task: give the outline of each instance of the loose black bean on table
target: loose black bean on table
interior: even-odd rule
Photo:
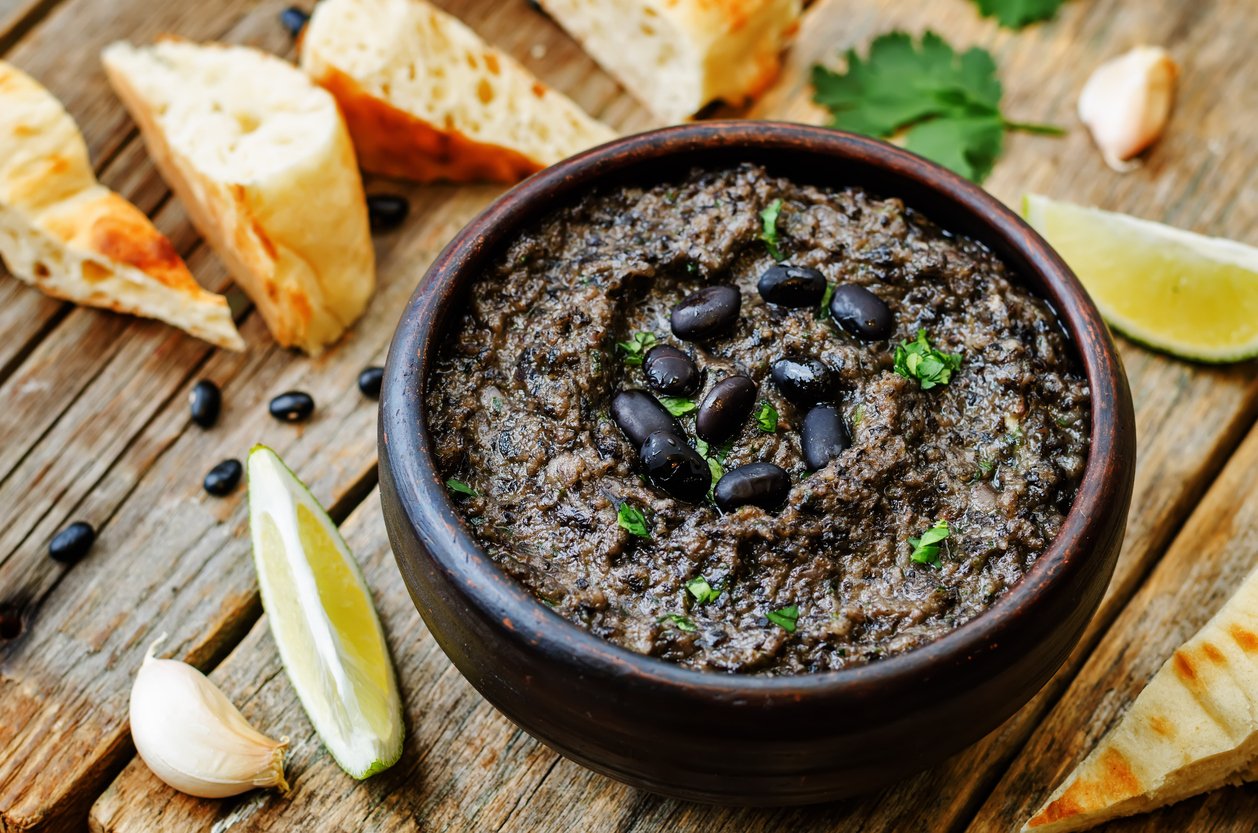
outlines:
[[[300,391],[289,391],[274,397],[269,404],[269,411],[272,416],[279,420],[290,423],[303,421],[309,418],[315,407],[314,399],[307,393]]]
[[[49,545],[49,556],[59,562],[69,564],[79,561],[87,554],[95,540],[96,534],[94,529],[89,523],[82,521],[75,521],[57,533],[52,539]]]
[[[220,389],[215,383],[209,380],[200,380],[194,386],[189,396],[189,404],[192,421],[203,428],[211,427],[216,423],[221,411],[222,398]]]
[[[384,367],[370,366],[361,371],[357,379],[357,384],[362,394],[370,399],[378,399],[380,394],[383,379]]]
[[[224,496],[232,492],[240,482],[243,472],[243,467],[240,461],[233,459],[228,459],[217,464],[207,473],[203,481],[203,486],[206,492],[214,496]]]

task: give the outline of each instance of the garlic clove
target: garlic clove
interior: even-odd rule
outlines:
[[[278,787],[284,794],[290,790],[283,773],[283,755],[289,739],[273,740],[254,729],[230,701],[207,677],[194,667],[176,660],[154,658],[154,650],[164,635],[150,647],[133,684],[130,700],[131,733],[140,756],[159,779],[181,792],[204,798],[219,798],[235,795],[257,787]]]
[[[1108,165],[1117,171],[1128,171],[1137,166],[1132,159],[1156,141],[1164,130],[1170,115],[1178,66],[1163,47],[1141,46],[1102,64],[1087,80],[1079,98],[1078,111]]]

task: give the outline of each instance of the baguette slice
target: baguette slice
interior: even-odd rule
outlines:
[[[590,117],[565,96],[547,88],[511,57],[490,46],[460,21],[421,0],[325,0],[317,5],[302,38],[301,65],[312,78],[336,96],[349,126],[362,168],[375,173],[423,182],[439,180],[512,182],[585,149],[615,138],[615,131]]]
[[[541,5],[584,49],[654,114],[669,124],[685,120],[714,100],[738,104],[761,93],[778,75],[782,48],[798,27],[802,0],[540,0]]]
[[[1197,634],[1180,646],[1153,677],[1117,725],[1106,734],[1090,755],[1074,770],[1023,828],[1024,833],[1057,833],[1082,830],[1114,818],[1143,812],[1225,785],[1254,780],[1258,758],[1258,573],[1255,569],[1223,607]]]
[[[11,65],[0,60],[0,256],[14,275],[51,296],[78,303],[161,320],[220,347],[241,351],[244,346],[224,298],[199,286],[171,244],[138,208],[96,181],[83,137],[71,116],[48,90]]]
[[[362,313],[375,286],[375,266],[362,183],[348,134],[333,98],[286,61],[248,47],[166,40],[145,48],[117,42],[106,49],[103,58],[110,82],[135,119],[159,171],[187,209],[192,220],[255,303],[278,343],[316,354],[335,341]]]

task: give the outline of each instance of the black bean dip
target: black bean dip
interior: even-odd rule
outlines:
[[[745,165],[727,170],[698,170],[666,184],[603,190],[536,222],[475,285],[430,378],[425,400],[439,467],[475,536],[498,563],[559,615],[625,648],[700,670],[794,675],[861,664],[918,647],[980,614],[1017,582],[1058,533],[1084,470],[1089,432],[1089,392],[1068,342],[1048,305],[1021,287],[1000,260],[977,242],[948,233],[895,198],[880,199],[858,188],[815,188]],[[786,499],[770,509],[749,503],[722,513],[711,499],[679,500],[647,478],[639,452],[608,414],[612,398],[622,390],[649,389],[637,348],[651,341],[681,349],[701,372],[694,394],[673,400],[685,453],[697,444],[718,474],[749,464],[775,464],[790,477]],[[779,200],[775,242],[785,265],[817,269],[830,285],[869,289],[891,313],[892,337],[864,341],[837,326],[823,306],[781,307],[763,301],[756,282],[773,265],[761,213]],[[809,470],[801,449],[801,426],[811,407],[788,400],[770,370],[783,357],[820,362],[836,379],[815,430],[850,434]],[[696,344],[671,333],[670,313],[684,297],[711,284],[737,286],[742,304],[731,332]],[[699,443],[687,401],[700,402],[717,383],[735,374],[751,378],[757,405],[724,444]],[[949,382],[928,388],[893,369],[896,345],[914,342],[920,329],[934,348],[961,359]],[[942,520],[950,531],[932,558],[915,562],[912,543]]]

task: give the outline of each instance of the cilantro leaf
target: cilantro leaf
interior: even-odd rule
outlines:
[[[829,306],[835,291],[835,284],[827,282],[823,295],[815,315],[816,320],[825,320],[829,314]]]
[[[656,336],[650,332],[640,331],[631,336],[629,340],[616,343],[616,347],[625,354],[624,364],[632,366],[639,366],[643,364],[645,353],[659,341]]]
[[[766,208],[760,212],[762,223],[762,231],[761,238],[765,244],[771,256],[777,261],[781,261],[785,258],[779,248],[779,239],[777,225],[782,206],[782,199],[776,199]]]
[[[756,421],[760,430],[765,433],[775,433],[778,425],[779,418],[779,414],[772,404],[766,400],[762,400],[760,404],[755,416]]]
[[[709,490],[709,499],[713,496],[716,483],[722,478],[725,472],[722,464],[729,451],[729,447],[718,447],[714,453],[709,444],[701,439],[696,439],[694,447],[697,453],[706,460],[711,476],[711,486]]]
[[[924,329],[919,329],[916,340],[912,342],[903,342],[895,348],[893,364],[895,372],[905,378],[918,381],[921,389],[928,390],[938,385],[948,384],[954,372],[961,367],[961,355],[945,353],[931,346]]]
[[[981,14],[986,17],[994,17],[1002,26],[1012,29],[1019,29],[1033,23],[1051,19],[1063,4],[1065,0],[975,0]]]
[[[702,574],[686,582],[685,586],[687,590],[694,598],[697,604],[707,604],[716,601],[721,594],[722,590],[713,587]]]
[[[935,32],[927,31],[917,43],[906,33],[897,31],[874,39],[864,60],[852,49],[846,53],[847,70],[839,73],[817,64],[812,70],[814,101],[830,110],[832,127],[888,139],[904,130],[905,145],[910,149],[979,183],[987,176],[1003,148],[1004,131],[1013,129],[1055,133],[1056,129],[1007,121],[1000,112],[1002,89],[991,54],[978,47],[959,54]],[[991,2],[1018,2],[1014,0],[987,0]]]
[[[646,519],[641,511],[627,501],[621,503],[617,512],[617,524],[634,536],[649,538],[650,534]]]
[[[912,537],[908,539],[908,544],[914,548],[909,558],[915,563],[938,566],[940,562],[939,553],[941,543],[949,537],[951,531],[947,520],[939,520],[919,537]]]
[[[789,633],[794,633],[797,628],[797,621],[799,613],[797,605],[791,605],[766,613],[766,617],[769,621],[785,630]]]
[[[674,613],[669,613],[656,620],[660,623],[667,621],[672,623],[678,630],[689,633],[697,632],[698,628],[690,619],[680,614]]]
[[[452,477],[447,479],[446,484],[450,491],[455,493],[478,498],[479,494],[471,485]]]
[[[663,396],[658,400],[672,416],[680,417],[697,410],[698,406],[693,400],[685,397]]]

